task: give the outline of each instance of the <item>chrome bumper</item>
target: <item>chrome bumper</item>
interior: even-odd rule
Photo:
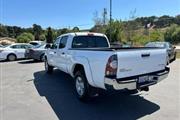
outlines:
[[[149,86],[156,84],[162,80],[166,78],[167,78],[168,75],[170,70],[171,69],[167,68],[163,71],[162,71],[154,73],[147,74],[145,75],[151,77],[151,80],[149,81],[147,81],[143,83],[138,83],[138,78],[143,75],[132,77],[129,78],[131,79],[125,80],[123,79],[125,78],[121,79],[114,79],[105,77],[105,88],[108,89],[121,90],[125,89],[129,90],[133,90],[138,89]]]

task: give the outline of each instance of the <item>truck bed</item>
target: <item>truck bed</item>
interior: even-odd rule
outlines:
[[[117,51],[130,50],[137,50],[135,49],[139,50],[143,49],[147,50],[152,49],[162,49],[164,48],[150,47],[129,47],[125,48],[119,47],[111,47],[109,48],[71,48],[68,50],[79,50],[92,51]]]

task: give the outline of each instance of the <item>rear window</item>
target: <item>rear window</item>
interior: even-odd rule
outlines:
[[[109,47],[109,45],[106,38],[105,37],[97,36],[75,36],[73,39],[72,48],[98,48]]]
[[[148,47],[158,47],[162,48],[166,47],[166,44],[164,43],[149,43],[145,46]]]
[[[35,45],[33,46],[39,45],[39,44],[35,42],[32,42],[28,44]]]

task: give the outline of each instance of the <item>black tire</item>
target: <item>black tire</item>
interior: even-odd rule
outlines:
[[[74,76],[75,82],[75,88],[76,94],[79,100],[84,101],[88,100],[90,97],[92,88],[89,84],[85,75],[84,71],[83,70],[79,70],[81,71],[77,71],[75,74],[75,78]],[[81,89],[80,87],[81,85]]]
[[[7,56],[7,60],[10,61],[15,61],[17,58],[15,54],[10,54]]]
[[[175,54],[173,59],[171,60],[174,61],[176,60],[176,54]]]
[[[170,63],[170,57],[168,56],[167,60],[166,63],[167,61],[166,65],[169,65]]]
[[[45,69],[46,73],[51,74],[53,73],[53,69],[54,67],[49,65],[47,59],[45,59]]]
[[[138,92],[138,90],[136,89],[134,90],[128,90],[128,94],[130,95],[133,94],[137,94]]]
[[[36,59],[33,59],[34,62],[38,62],[40,60]]]

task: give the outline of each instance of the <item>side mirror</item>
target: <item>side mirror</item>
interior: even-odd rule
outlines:
[[[47,49],[52,47],[52,45],[48,43],[47,44],[45,48]]]

